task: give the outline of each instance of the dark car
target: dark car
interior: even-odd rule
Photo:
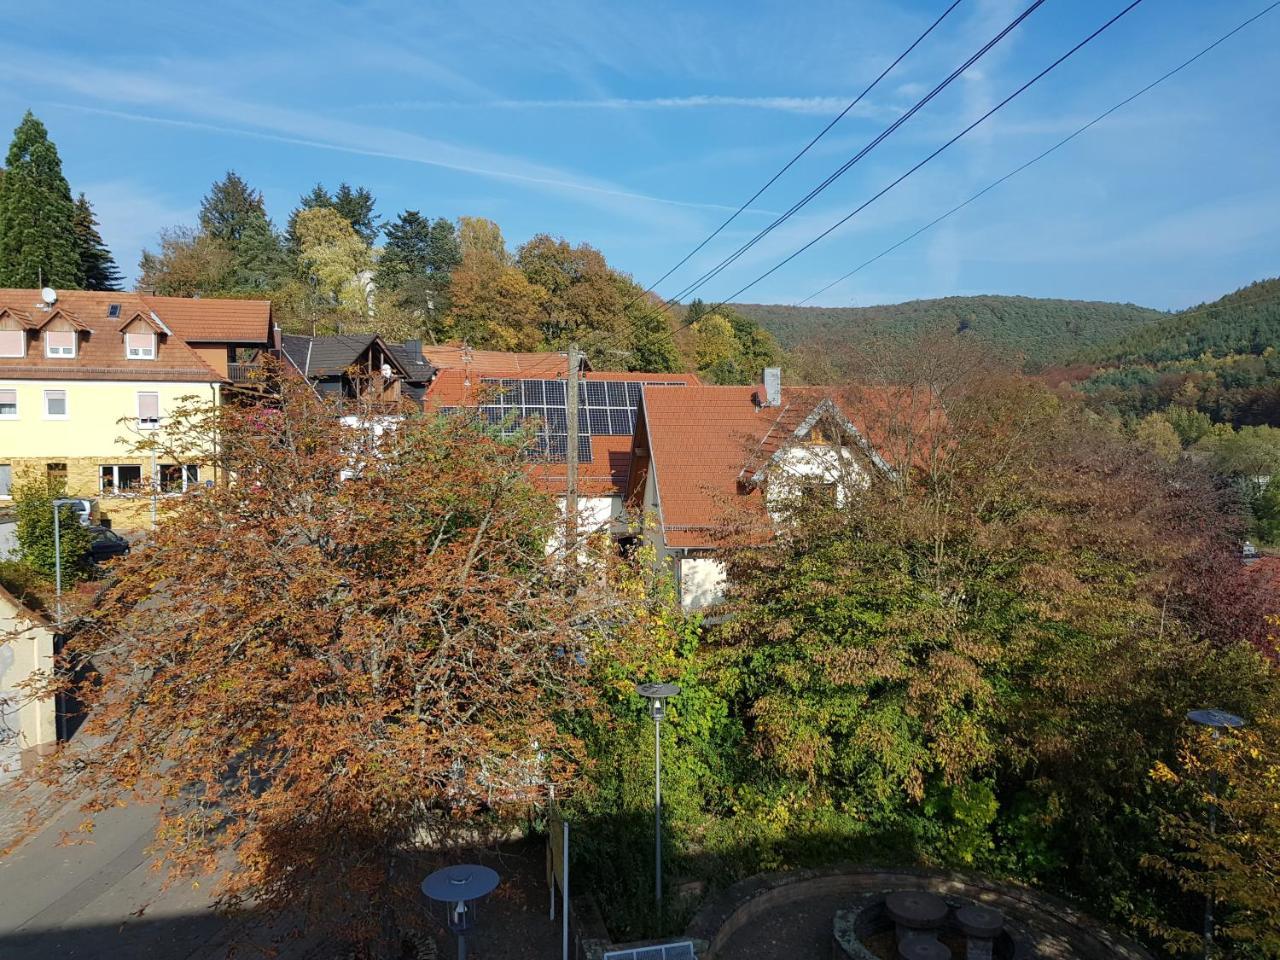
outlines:
[[[93,537],[90,547],[91,558],[97,564],[116,557],[126,555],[130,552],[130,544],[125,538],[104,526],[88,526],[88,530]]]

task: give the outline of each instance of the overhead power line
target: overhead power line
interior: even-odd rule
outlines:
[[[1046,0],[1035,0],[1031,4],[899,118],[828,176],[818,185],[738,250],[692,284],[645,313],[645,318],[651,318],[663,310],[677,305],[682,298],[704,284],[802,208],[913,116],[980,59],[1043,4]],[[628,325],[633,335],[640,325],[634,320],[629,320]],[[616,341],[621,333],[616,333],[604,342]],[[630,307],[640,298],[635,298],[623,307]]]
[[[1035,0],[1031,4],[903,114],[806,194],[727,257],[668,299],[666,303],[671,305],[694,293],[812,201],[941,93],[972,66],[980,60],[1042,5],[1046,0]]]
[[[1144,0],[1133,0],[1129,4],[1086,37],[993,107],[927,156],[864,202],[779,262],[721,301],[722,305],[733,300],[796,258],[846,223],[941,154],[1104,32],[1139,5]]]
[[[983,196],[1058,150],[1108,117],[1193,64],[1230,38],[1280,6],[1280,0],[1276,1],[1223,35],[1186,60],[1123,100],[1119,102],[1033,158],[996,180],[965,200],[830,283],[801,300],[795,305],[802,306],[918,237],[965,208]]]
[[[837,115],[761,187],[713,231],[665,273],[625,305],[624,309],[633,305],[648,294],[683,266],[734,221],[813,147],[841,120],[855,107],[956,9],[963,0],[953,0],[940,16],[901,53]]]

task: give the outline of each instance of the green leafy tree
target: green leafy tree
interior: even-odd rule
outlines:
[[[85,194],[81,193],[75,202],[75,232],[85,289],[99,291],[117,291],[122,289],[123,278],[115,261],[98,230],[98,222],[92,207]]]
[[[295,228],[298,216],[308,210],[323,208],[333,209],[344,218],[367,245],[372,246],[381,229],[378,218],[374,212],[375,200],[371,192],[365,188],[353,188],[344,181],[333,195],[321,184],[317,183],[310,192],[300,198],[299,205],[291,214],[288,229],[291,244],[296,250],[301,243]]]
[[[697,370],[713,383],[728,384],[740,382],[743,372],[739,364],[740,356],[740,347],[729,320],[719,313],[710,313],[702,316],[692,327],[694,334],[694,353]]]
[[[60,482],[38,477],[15,486],[14,497],[17,516],[16,534],[21,562],[46,578],[53,578],[56,570],[53,500],[66,495],[65,485]],[[58,538],[62,564],[63,586],[88,577],[91,570],[89,551],[93,536],[80,524],[76,514],[69,505],[59,508]]]
[[[76,207],[62,169],[59,155],[44,125],[28,110],[15,132],[6,157],[4,178],[0,183],[0,286],[33,288],[41,284],[69,288],[79,288],[85,282],[76,232]]]
[[[1261,542],[1268,545],[1280,545],[1280,475],[1273,475],[1252,505],[1256,535]]]
[[[344,217],[332,208],[318,207],[303,212],[297,217],[296,230],[300,245],[299,260],[322,303],[326,304],[338,320],[340,330],[342,322],[368,320],[370,292],[366,277],[374,265],[372,251]]]

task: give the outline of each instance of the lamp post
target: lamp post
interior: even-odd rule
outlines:
[[[650,715],[654,722],[655,740],[655,805],[654,809],[655,827],[655,901],[660,923],[662,910],[662,844],[661,821],[661,723],[665,715],[665,701],[681,693],[678,685],[666,683],[643,683],[637,685],[636,690],[638,694],[648,700]]]
[[[467,960],[466,935],[475,925],[475,907],[468,904],[493,891],[499,883],[499,875],[489,867],[472,864],[463,864],[440,869],[427,876],[421,883],[421,890],[430,900],[446,903],[448,926],[458,939],[458,960]]]
[[[1242,717],[1216,709],[1196,709],[1188,712],[1187,717],[1191,722],[1211,730],[1212,739],[1216,742],[1224,729],[1237,729],[1246,725]],[[1213,897],[1211,892],[1206,894],[1203,932],[1205,960],[1211,958],[1213,937]],[[1217,781],[1216,770],[1210,769],[1210,788],[1211,800],[1209,808],[1209,829],[1211,838],[1216,832]]]
[[[71,498],[55,498],[52,502],[53,521],[54,525],[55,569],[56,613],[57,625],[61,629],[62,621],[62,584],[60,534],[60,508],[78,502]]]

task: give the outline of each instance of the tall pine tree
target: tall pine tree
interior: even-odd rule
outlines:
[[[33,288],[42,284],[56,287],[79,288],[84,279],[75,230],[76,211],[68,183],[62,172],[60,159],[45,126],[28,110],[16,130],[5,161],[6,173],[0,184],[0,286]]]
[[[75,202],[75,215],[74,224],[77,245],[83,277],[84,289],[100,291],[120,291],[123,278],[113,257],[98,231],[98,222],[91,205],[82,191]]]
[[[266,213],[262,195],[234,171],[228,171],[222,180],[215,182],[201,203],[200,226],[203,235],[227,251],[230,257],[231,269],[225,280],[231,285],[223,292],[263,291],[275,287],[287,271],[288,265],[282,243]]]

